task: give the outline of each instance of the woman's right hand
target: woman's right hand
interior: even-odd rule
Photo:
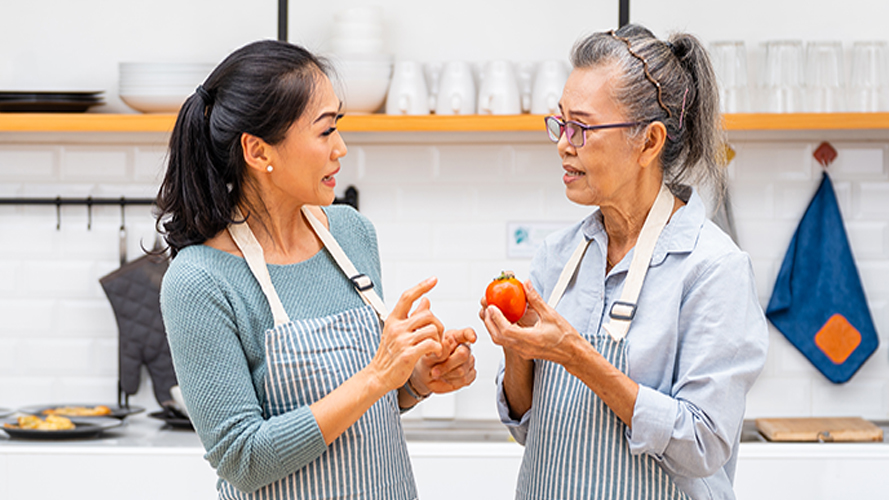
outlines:
[[[441,339],[444,328],[439,319],[431,312],[429,298],[421,297],[436,285],[437,279],[433,277],[422,282],[404,292],[385,321],[379,347],[370,365],[384,387],[390,390],[400,388],[410,377],[419,359],[424,355],[431,354],[437,357],[443,355]],[[419,304],[412,313],[411,308],[419,298]]]

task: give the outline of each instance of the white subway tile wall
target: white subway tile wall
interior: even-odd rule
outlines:
[[[375,135],[346,134],[349,151],[338,179],[338,192],[353,184],[359,189],[361,210],[376,226],[383,269],[383,292],[391,305],[404,289],[433,274],[440,282],[430,294],[434,310],[448,327],[473,327],[479,336],[474,350],[479,375],[475,384],[422,411],[410,412],[406,418],[496,419],[493,382],[501,357],[478,318],[479,300],[487,283],[504,269],[527,278],[529,259],[507,259],[507,223],[521,221],[572,223],[590,211],[565,200],[558,155],[547,140],[503,139],[460,142],[395,134],[380,142]],[[118,267],[119,206],[63,207],[57,220],[55,206],[0,206],[0,377],[0,408],[56,401],[115,401],[117,381],[117,328],[112,310],[97,280]],[[767,366],[748,397],[748,416],[858,415],[876,419],[889,419],[889,169],[886,164],[889,141],[833,142],[840,154],[830,170],[882,346],[848,384],[832,385],[773,327]],[[790,238],[821,178],[821,167],[811,158],[818,141],[769,139],[732,142],[737,155],[730,167],[730,191],[739,243],[751,255],[761,301],[765,307]],[[166,153],[162,135],[151,139],[50,143],[35,133],[32,140],[0,143],[0,196],[54,196],[153,197],[162,177]],[[127,256],[131,261],[154,243],[154,224],[149,207],[130,206],[126,208]],[[155,406],[146,374],[135,404]]]

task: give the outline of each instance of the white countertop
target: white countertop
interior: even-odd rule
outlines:
[[[128,417],[122,426],[105,432],[97,438],[55,441],[0,438],[0,499],[19,498],[38,492],[41,499],[62,495],[78,499],[100,500],[121,498],[116,494],[124,490],[130,500],[169,499],[215,499],[216,474],[203,458],[204,450],[194,431],[169,427],[164,422],[140,414]],[[889,443],[780,443],[758,442],[749,434],[741,446],[734,488],[740,500],[784,500],[788,498],[807,498],[825,500],[837,498],[882,499],[889,488],[889,476],[880,471],[889,470]],[[421,498],[432,500],[451,498],[507,500],[512,498],[524,448],[510,439],[504,427],[497,422],[435,421],[413,421],[406,419],[404,425],[410,455]],[[456,475],[465,479],[441,489],[441,478]],[[46,470],[54,471],[55,481],[45,481]]]
[[[0,431],[0,453],[65,453],[120,454],[134,453],[193,454],[203,456],[204,450],[195,432],[187,429],[175,428],[142,413],[126,418],[122,426],[108,430],[97,437],[83,439],[51,440],[12,439]],[[426,421],[404,420],[404,427],[410,452],[425,455],[459,456],[469,454],[481,456],[520,456],[524,448],[513,441],[503,426],[496,421]],[[742,457],[803,455],[809,457],[827,456],[833,458],[845,456],[889,456],[889,432],[885,432],[883,443],[774,443],[752,437],[742,441],[740,453]]]
[[[165,422],[149,417],[143,413],[127,417],[121,426],[107,430],[98,436],[90,438],[58,440],[30,439],[12,439],[0,431],[0,454],[28,453],[128,454],[134,453],[147,454],[155,453],[172,454],[196,454],[203,457],[204,450],[195,432],[191,430],[169,427]]]

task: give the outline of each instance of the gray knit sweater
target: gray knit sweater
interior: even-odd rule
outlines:
[[[220,476],[242,491],[249,492],[291,474],[317,458],[326,448],[323,437],[311,411],[305,406],[267,420],[263,418],[265,364],[264,333],[273,326],[273,318],[267,301],[244,259],[203,245],[192,245],[181,250],[165,274],[161,291],[161,307],[178,380],[193,424],[207,452],[205,456]],[[364,305],[361,298],[325,249],[297,265],[268,265],[272,282],[291,320],[326,316]],[[375,231],[371,223],[351,207],[338,205],[325,208],[331,232],[359,271],[371,277],[378,293],[382,294],[379,257]]]

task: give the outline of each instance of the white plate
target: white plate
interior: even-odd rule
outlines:
[[[182,95],[119,95],[122,101],[135,110],[147,113],[177,113],[187,97]]]

